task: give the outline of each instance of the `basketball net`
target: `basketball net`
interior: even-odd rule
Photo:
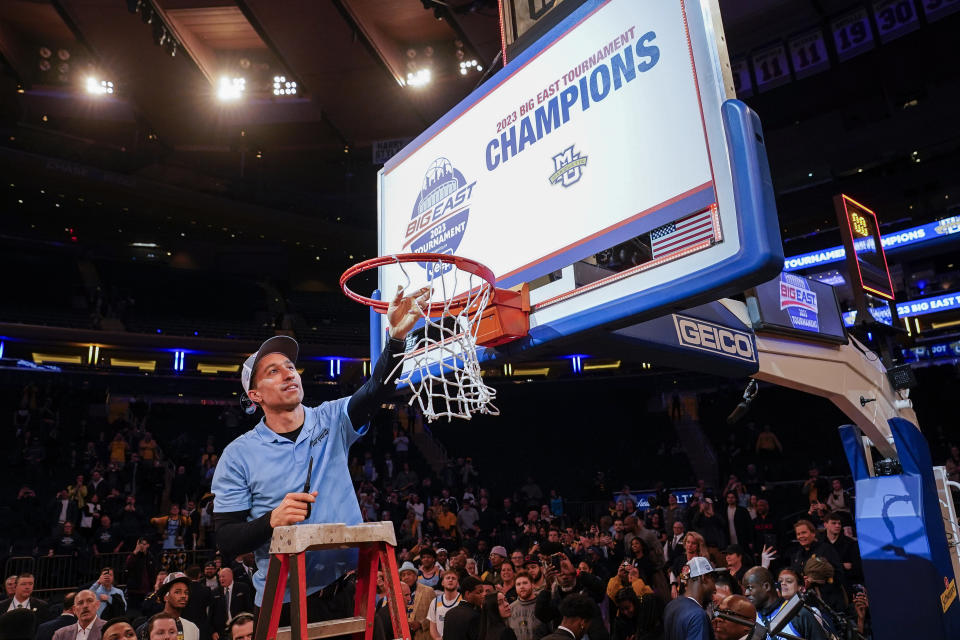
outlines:
[[[397,355],[398,361],[391,373],[400,384],[406,384],[414,392],[408,404],[417,402],[424,417],[430,422],[442,417],[469,419],[476,413],[499,415],[499,411],[492,403],[497,391],[484,383],[477,353],[477,338],[480,319],[493,295],[493,285],[482,277],[460,269],[457,265],[434,260],[424,260],[420,265],[426,267],[431,294],[431,300],[423,305],[415,303],[415,309],[424,320],[423,333],[413,345],[408,344],[404,353]],[[409,287],[411,280],[403,263],[398,260],[396,264],[400,267]],[[466,292],[457,295],[458,283],[466,278]],[[436,293],[440,299],[433,300]]]

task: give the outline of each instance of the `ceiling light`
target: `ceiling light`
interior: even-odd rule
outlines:
[[[239,99],[245,90],[245,79],[241,77],[230,78],[223,75],[219,80],[217,95],[221,101],[231,101]]]
[[[85,86],[87,93],[94,95],[114,94],[114,84],[112,81],[100,80],[92,76],[86,77]]]
[[[428,85],[432,79],[432,74],[430,68],[423,68],[414,73],[410,71],[407,75],[407,85],[416,87]]]
[[[273,77],[273,93],[275,96],[286,95],[296,95],[297,91],[297,83],[294,81],[288,81],[283,75],[279,75]]]

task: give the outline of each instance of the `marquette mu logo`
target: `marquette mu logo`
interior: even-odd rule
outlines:
[[[426,172],[413,208],[411,219],[406,229],[403,250],[415,253],[423,252],[454,254],[462,241],[468,221],[473,190],[477,181],[468,182],[460,171],[455,168],[448,159],[441,157],[433,161]],[[448,271],[453,266],[432,263],[439,273]],[[425,267],[427,263],[417,263]]]
[[[549,178],[549,182],[554,185],[560,183],[564,187],[569,187],[579,181],[583,174],[584,167],[587,165],[587,156],[574,151],[574,146],[572,145],[553,157],[554,167],[554,172]]]

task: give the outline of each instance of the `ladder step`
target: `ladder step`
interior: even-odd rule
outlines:
[[[307,627],[308,639],[312,640],[350,634],[365,631],[367,622],[364,617],[352,617],[340,619],[320,622],[308,623]],[[291,627],[278,627],[276,640],[291,640]]]

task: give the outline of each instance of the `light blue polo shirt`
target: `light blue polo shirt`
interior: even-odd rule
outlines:
[[[212,484],[215,512],[251,511],[248,520],[253,520],[277,507],[287,493],[302,492],[306,478],[309,457],[314,457],[310,488],[319,492],[306,523],[316,524],[329,523],[361,524],[362,517],[348,468],[349,447],[367,431],[365,426],[358,430],[354,429],[347,412],[349,396],[313,408],[305,407],[305,424],[295,443],[267,428],[262,418],[255,428],[238,437],[226,447],[217,464]],[[321,589],[357,565],[357,551],[353,549],[307,552],[307,595]],[[255,551],[257,570],[253,577],[256,606],[261,605],[269,560],[269,541]],[[283,601],[289,602],[289,590]]]

